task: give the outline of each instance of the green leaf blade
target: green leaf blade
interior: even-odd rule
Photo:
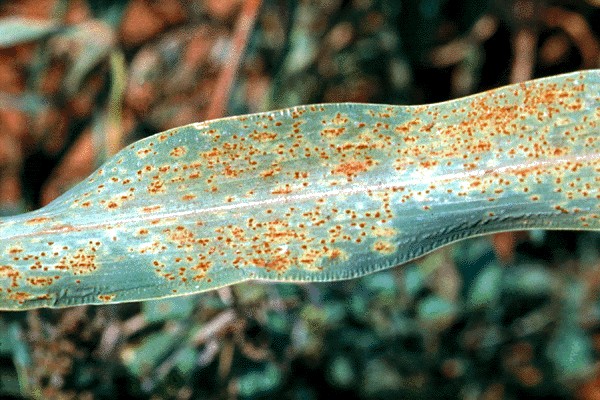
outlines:
[[[597,182],[599,169],[600,71],[586,71],[514,85],[454,101],[424,106],[394,106],[359,104],[314,105],[205,122],[170,130],[133,144],[116,155],[88,179],[46,207],[33,213],[0,220],[0,309],[17,309],[144,300],[200,292],[248,280],[291,281],[327,281],[357,277],[403,263],[461,238],[493,232],[520,229],[600,229]]]

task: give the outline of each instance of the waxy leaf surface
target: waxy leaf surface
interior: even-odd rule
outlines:
[[[20,309],[143,300],[204,291],[247,280],[294,281],[326,281],[356,277],[403,263],[448,243],[474,235],[516,229],[599,229],[600,131],[600,71],[587,71],[527,82],[444,103],[420,106],[396,106],[357,104],[313,105],[193,124],[154,135],[122,150],[86,180],[46,207],[30,213],[0,220],[0,309]]]

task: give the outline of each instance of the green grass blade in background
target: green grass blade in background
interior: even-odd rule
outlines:
[[[23,43],[40,39],[46,36],[56,32],[61,29],[61,25],[54,22],[30,19],[21,17],[6,17],[4,18],[0,18],[0,48],[11,47]]]
[[[357,104],[314,105],[192,124],[155,135],[123,149],[89,178],[46,207],[31,213],[0,220],[0,309],[20,309],[143,300],[199,292],[247,280],[296,281],[328,281],[356,277],[403,263],[451,242],[471,236],[514,229],[600,229],[598,184],[600,165],[598,137],[600,114],[600,71],[585,71],[514,85],[449,102],[423,106],[396,106]]]

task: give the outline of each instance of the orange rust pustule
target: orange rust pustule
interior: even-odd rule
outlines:
[[[15,292],[10,294],[8,297],[12,300],[16,301],[20,304],[24,304],[27,300],[31,299],[34,297],[31,293],[19,291],[20,292]]]
[[[53,268],[60,271],[69,271],[74,275],[84,275],[94,273],[98,268],[98,266],[95,246],[99,246],[99,241],[95,244],[93,244],[87,248],[80,248],[73,251],[74,252],[61,258],[59,262]]]
[[[396,249],[396,245],[386,241],[378,241],[374,243],[373,248],[376,252],[379,252],[385,254],[392,254],[394,253]]]
[[[38,218],[33,218],[26,221],[25,223],[29,225],[34,225],[46,223],[51,221],[53,219],[46,217],[36,217]]]
[[[280,273],[285,272],[292,265],[288,257],[280,255],[277,255],[272,258],[267,260],[259,258],[252,259],[252,263],[259,268],[263,268],[267,271],[274,271]]]
[[[11,288],[15,288],[19,286],[18,282],[19,278],[20,280],[22,275],[17,269],[8,265],[0,265],[0,277],[7,278],[9,278],[11,283],[10,286]],[[1,286],[0,290],[2,290]]]
[[[169,154],[173,157],[180,157],[186,154],[187,150],[187,148],[183,146],[179,146],[174,148],[173,149]]]
[[[97,297],[101,302],[108,303],[112,301],[113,301],[116,296],[115,294],[104,294],[102,295],[98,295]]]
[[[357,160],[345,162],[332,169],[332,174],[338,174],[345,175],[349,179],[354,177],[363,172],[368,171],[373,164],[372,160],[361,161]]]
[[[27,278],[27,283],[33,286],[50,286],[54,281],[54,279],[50,277],[39,276],[37,277],[31,277]]]

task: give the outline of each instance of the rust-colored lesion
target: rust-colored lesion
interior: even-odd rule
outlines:
[[[324,138],[331,139],[335,139],[341,136],[346,132],[346,128],[344,127],[336,127],[334,128],[326,128],[322,129],[320,133]]]
[[[275,272],[282,273],[288,270],[292,264],[290,258],[284,255],[277,255],[270,258],[254,258],[251,260],[252,264],[259,268],[263,268],[268,272]]]
[[[195,234],[189,229],[181,225],[174,228],[175,229],[167,228],[162,231],[166,236],[167,240],[175,244],[179,249],[189,248],[193,247],[196,243]]]
[[[22,276],[21,272],[17,269],[9,265],[0,265],[0,278],[8,278],[10,281],[10,288],[15,288],[20,286],[18,283]]]
[[[327,257],[332,261],[345,261],[349,258],[348,254],[344,250],[337,248],[332,248],[327,252],[326,257]]]
[[[27,278],[27,282],[29,285],[42,287],[51,286],[53,283],[55,279],[51,277],[41,276],[33,276],[35,277],[31,277]]]
[[[184,156],[187,152],[187,148],[184,146],[177,146],[179,147],[174,147],[169,154],[170,154],[171,157],[180,157]]]
[[[386,241],[376,241],[373,245],[373,250],[376,252],[384,254],[392,254],[396,251],[397,247],[396,245],[390,242]]]
[[[11,246],[7,249],[7,253],[12,256],[23,252],[24,251],[23,247],[19,246]]]
[[[161,205],[153,205],[151,206],[146,206],[142,208],[142,212],[145,213],[153,213],[161,210],[164,207]]]
[[[255,131],[251,133],[250,132],[249,137],[252,139],[258,142],[267,142],[272,141],[276,139],[278,135],[274,132],[264,131],[258,132],[260,131]]]
[[[282,171],[280,166],[274,166],[272,167],[267,169],[263,171],[261,171],[259,175],[263,178],[267,178],[272,177]]]
[[[206,257],[200,254],[199,256],[200,260],[200,261],[196,263],[193,267],[190,268],[190,270],[195,271],[201,271],[206,272],[211,268],[213,264],[211,260],[206,260]]]
[[[99,300],[105,303],[108,303],[114,300],[116,296],[115,294],[103,294],[97,296],[98,300]]]
[[[236,178],[240,176],[241,174],[245,172],[245,169],[241,168],[233,168],[230,164],[226,164],[223,170],[223,173],[224,177],[231,178]]]
[[[335,175],[345,175],[349,181],[361,173],[368,171],[376,162],[368,158],[367,160],[350,160],[346,162],[342,162],[331,170],[331,173]]]
[[[382,226],[374,226],[371,230],[370,234],[375,237],[392,237],[396,236],[398,232],[395,228]],[[380,216],[375,217],[380,219]]]
[[[79,248],[67,255],[61,258],[59,262],[54,267],[55,270],[64,271],[68,271],[75,275],[86,275],[95,272],[98,268],[97,257],[96,253],[99,246],[100,246],[100,242],[90,243],[90,245],[86,248]]]
[[[271,192],[271,194],[278,195],[287,195],[293,193],[294,190],[290,184],[285,184],[285,185],[274,188]]]
[[[48,217],[35,217],[37,218],[32,218],[26,221],[25,224],[28,225],[35,225],[47,223],[52,221],[52,219]]]
[[[153,179],[147,188],[147,192],[153,195],[160,194],[162,194],[166,192],[166,186],[164,181],[157,177],[156,179]]]
[[[331,120],[331,124],[336,125],[344,125],[348,124],[349,120],[347,116],[342,114],[338,112]]]
[[[26,301],[31,299],[35,297],[31,294],[31,293],[19,291],[20,292],[15,292],[10,294],[8,297],[12,300],[16,301],[20,304],[22,304]]]

